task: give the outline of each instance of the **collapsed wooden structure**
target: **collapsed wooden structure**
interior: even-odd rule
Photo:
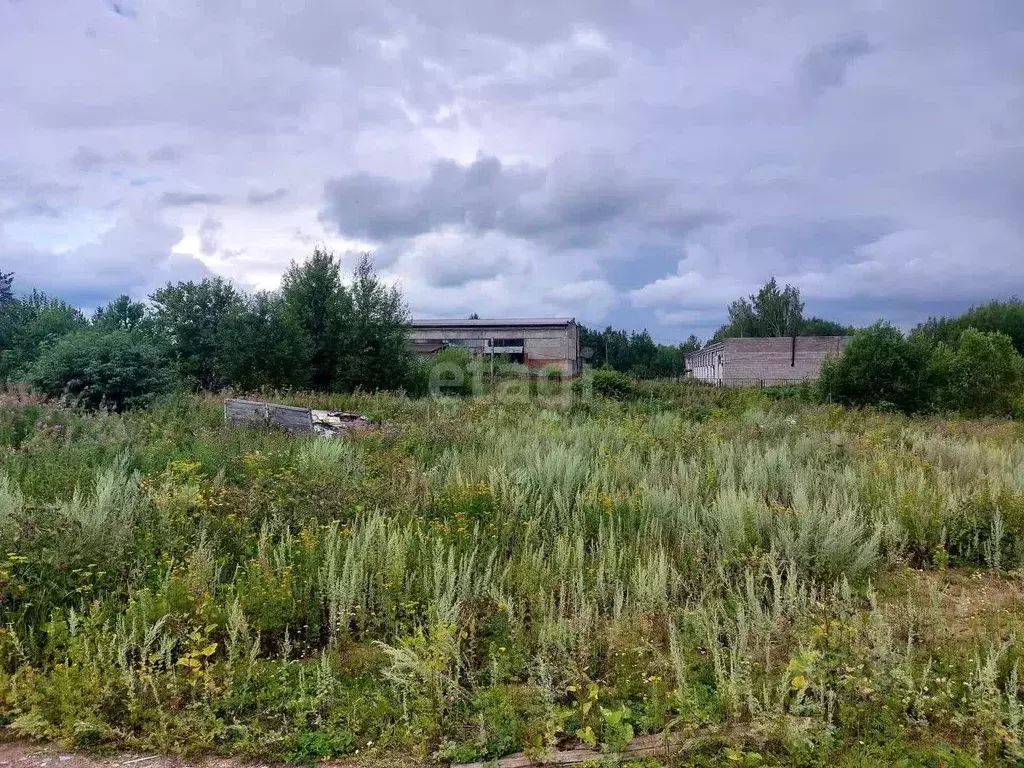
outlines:
[[[374,422],[361,415],[340,411],[329,411],[240,399],[227,399],[225,403],[225,422],[230,425],[242,427],[273,428],[283,429],[290,434],[315,434],[325,437],[330,437],[355,431],[363,431],[377,426]]]

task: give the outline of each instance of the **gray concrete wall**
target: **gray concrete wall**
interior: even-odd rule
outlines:
[[[489,339],[523,338],[524,342],[524,355],[528,366],[540,369],[548,365],[558,366],[568,375],[577,375],[580,371],[579,326],[575,323],[556,326],[490,326],[482,325],[470,327],[444,326],[410,328],[409,337],[411,341],[418,342],[435,340],[466,347],[476,354],[483,353]]]
[[[794,349],[792,337],[764,338],[731,338],[685,357],[690,378],[713,383],[736,386],[753,386],[795,383],[816,379],[820,372],[821,364],[827,356],[840,353],[850,338],[837,336],[821,337],[796,337]]]
[[[722,383],[723,374],[725,349],[723,343],[716,343],[696,352],[685,356],[685,363],[687,371],[687,377],[705,382],[718,384]]]

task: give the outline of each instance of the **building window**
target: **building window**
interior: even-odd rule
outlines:
[[[520,347],[524,346],[525,338],[493,338],[491,341],[491,346],[496,347]]]

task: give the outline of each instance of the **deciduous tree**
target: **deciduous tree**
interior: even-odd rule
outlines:
[[[1024,360],[1015,348],[1009,336],[998,332],[985,332],[969,327],[961,335],[955,344],[938,343],[933,355],[931,369],[937,392],[938,407],[972,416],[1010,414],[1021,397],[1024,380]]]
[[[181,381],[188,385],[210,390],[220,389],[230,383],[228,374],[231,328],[244,308],[243,298],[230,283],[219,278],[194,282],[168,284],[154,292],[150,298],[154,305],[153,321],[157,336],[167,347]]]
[[[316,390],[334,390],[339,366],[345,343],[345,329],[351,314],[351,300],[340,279],[340,265],[334,255],[325,249],[317,247],[309,259],[301,263],[293,262],[283,277],[281,310],[289,315],[289,321],[300,329],[305,339],[304,348],[310,384]]]
[[[922,411],[931,402],[931,384],[929,374],[929,350],[925,345],[906,339],[899,329],[881,320],[870,327],[857,332],[840,355],[826,359],[822,366],[818,385],[825,400],[850,405],[874,405],[910,412]]]
[[[344,340],[343,351],[339,361],[338,380],[344,389],[384,390],[400,388],[411,374],[412,356],[408,340],[409,313],[398,286],[386,286],[376,273],[369,255],[363,254],[354,271],[348,292],[350,299],[348,303],[349,315],[343,331]]]

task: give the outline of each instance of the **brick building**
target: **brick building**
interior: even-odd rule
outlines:
[[[571,377],[580,373],[580,327],[573,318],[529,318],[525,319],[457,319],[413,320],[410,324],[409,336],[414,348],[421,354],[432,354],[446,347],[456,346],[465,348],[475,355],[500,355],[535,369],[556,365]]]
[[[802,382],[817,379],[823,361],[827,356],[840,353],[850,337],[842,336],[803,336],[767,338],[728,338],[685,356],[686,376],[696,380],[727,386],[761,386]]]

